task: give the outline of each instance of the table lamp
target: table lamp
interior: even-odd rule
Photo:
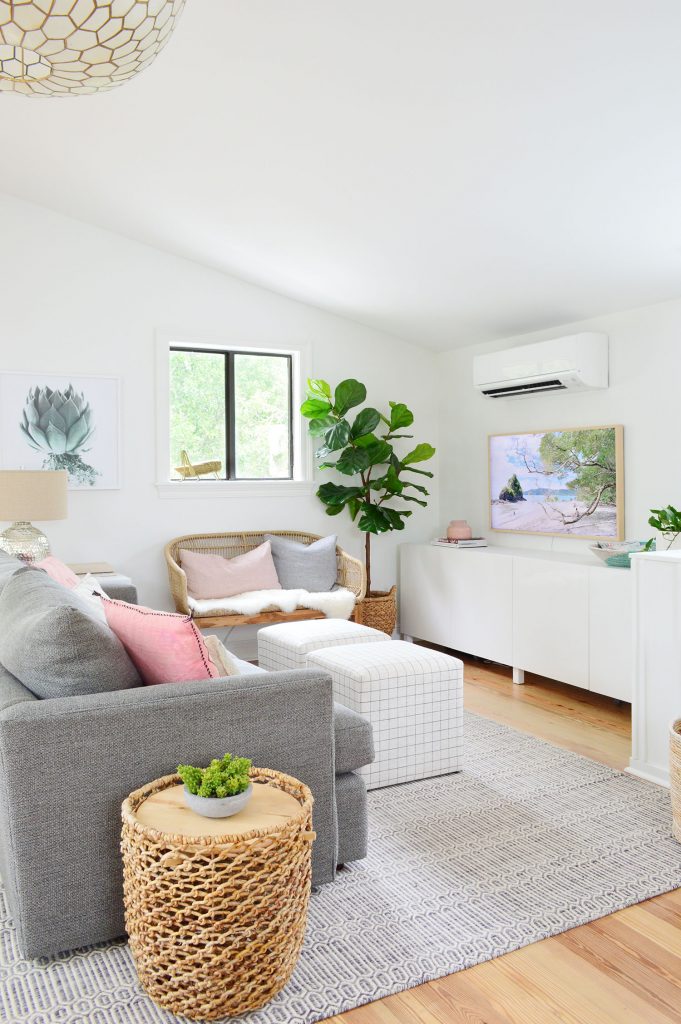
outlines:
[[[27,562],[39,561],[51,553],[46,535],[32,525],[31,520],[46,521],[66,519],[67,515],[67,492],[68,474],[66,470],[52,471],[5,470],[0,472],[0,521],[10,521],[14,524],[0,534],[0,549]]]

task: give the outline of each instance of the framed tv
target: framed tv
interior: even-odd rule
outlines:
[[[623,426],[609,425],[489,436],[490,528],[497,531],[590,539],[622,540],[624,536],[623,461]]]

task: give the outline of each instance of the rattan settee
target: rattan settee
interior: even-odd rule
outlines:
[[[303,532],[281,531],[272,530],[260,532],[238,532],[215,534],[189,535],[175,538],[166,545],[165,554],[169,576],[170,588],[177,611],[186,614],[192,614],[188,601],[187,578],[181,567],[180,550],[185,549],[201,553],[214,554],[229,558],[244,554],[263,543],[265,532],[307,545],[321,538],[317,535]],[[271,623],[320,618],[324,617],[323,612],[300,607],[289,613],[278,610],[272,610],[253,615],[231,614],[195,617],[198,626],[209,628],[253,624],[262,625]],[[359,602],[364,597],[366,589],[366,573],[362,563],[337,547],[337,584],[353,592]]]

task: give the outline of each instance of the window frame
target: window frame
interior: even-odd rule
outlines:
[[[271,352],[232,348],[202,347],[179,343],[170,345],[168,349],[169,359],[172,352],[179,352],[214,355],[221,355],[224,360],[224,397],[225,444],[224,476],[219,478],[219,482],[247,482],[290,481],[294,479],[295,446],[294,441],[293,408],[293,355],[287,352]],[[287,363],[288,375],[288,393],[287,397],[288,415],[288,429],[289,472],[286,476],[270,477],[253,477],[237,476],[235,379],[234,362],[237,356],[284,359]],[[198,478],[201,483],[210,482],[208,478]]]
[[[164,327],[155,329],[156,360],[156,488],[158,496],[163,499],[178,499],[254,497],[296,497],[313,495],[316,490],[312,441],[300,417],[294,413],[305,397],[307,377],[314,376],[312,369],[312,347],[309,341],[301,341],[294,344],[252,343],[242,338],[237,341],[222,335],[198,333]],[[171,348],[203,349],[213,353],[231,351],[247,354],[290,355],[292,362],[291,382],[293,414],[291,425],[293,444],[293,478],[224,479],[204,479],[199,490],[188,481],[174,479],[170,475],[171,458],[170,447],[170,367],[169,352]]]

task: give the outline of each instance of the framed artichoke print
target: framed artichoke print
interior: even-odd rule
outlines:
[[[120,485],[119,449],[120,389],[118,378],[71,376],[50,374],[10,372],[0,374],[0,466],[5,469],[23,469],[68,470],[70,490],[117,489]]]

